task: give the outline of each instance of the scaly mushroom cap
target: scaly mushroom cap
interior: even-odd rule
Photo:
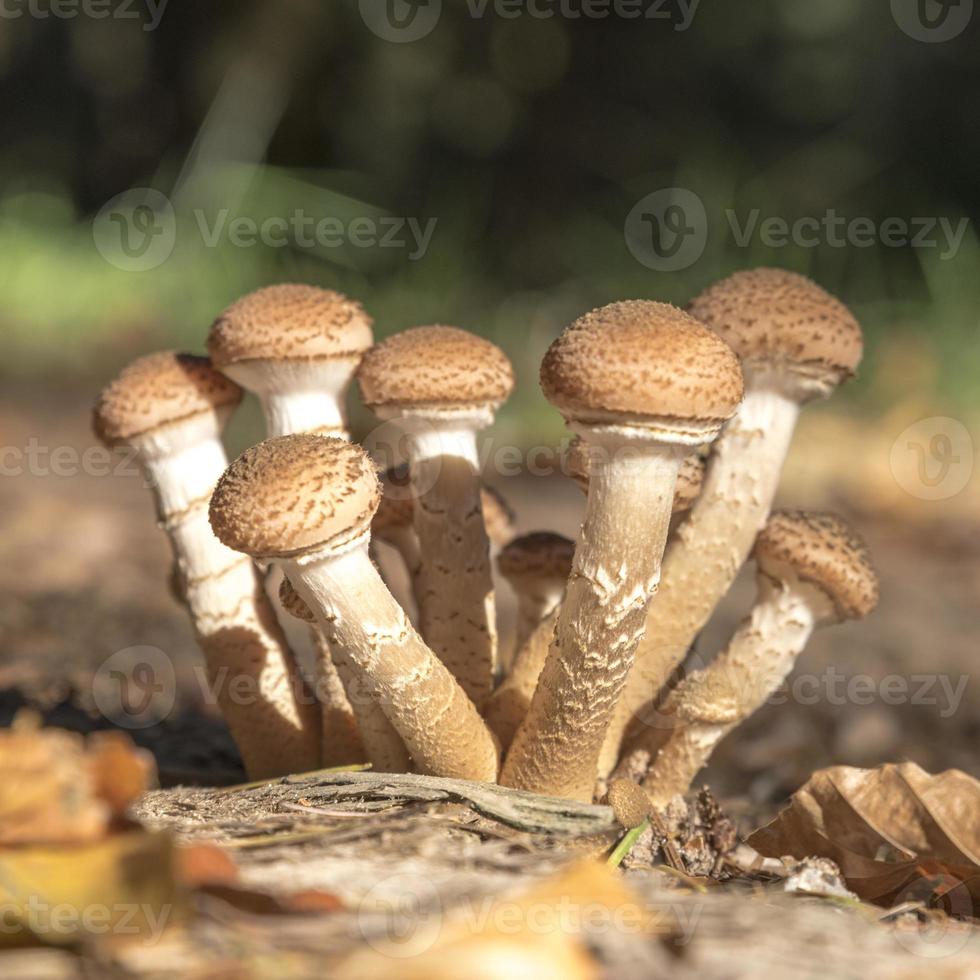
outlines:
[[[853,376],[864,352],[860,325],[848,309],[838,300],[807,277],[780,269],[761,268],[738,272],[708,288],[691,302],[689,309],[693,315],[717,332],[744,359],[778,359],[832,370],[845,378]]]
[[[541,364],[540,379],[544,396],[568,418],[587,422],[614,416],[637,422],[667,418],[709,423],[726,421],[734,414],[744,394],[738,357],[718,336],[687,313],[668,304],[639,300],[614,303],[588,313],[570,325],[548,349]]]
[[[388,469],[381,477],[382,499],[372,523],[372,529],[381,539],[389,529],[408,528],[413,527],[414,503],[408,467],[402,465]],[[513,513],[500,493],[487,485],[481,488],[481,504],[488,537],[495,544],[502,546],[510,539],[515,519]]]
[[[207,347],[215,367],[222,369],[238,362],[253,360],[326,360],[358,357],[373,344],[372,321],[360,304],[337,292],[303,284],[282,284],[264,288],[245,295],[222,312],[212,325]]]
[[[515,538],[503,548],[497,559],[497,565],[501,574],[510,581],[517,582],[530,579],[536,580],[545,578],[565,580],[570,576],[575,547],[575,543],[562,535],[546,531],[538,531]]]
[[[365,354],[357,373],[364,403],[370,407],[438,408],[497,407],[510,395],[514,385],[513,368],[503,351],[490,341],[455,327],[435,325],[414,328],[394,335],[375,346]]]
[[[312,624],[316,622],[316,618],[309,606],[295,590],[287,578],[283,577],[278,592],[280,602],[284,609],[296,619]]]
[[[304,434],[270,439],[248,450],[227,468],[216,488],[210,504],[210,522],[217,537],[230,549],[257,557],[291,556],[323,547],[339,547],[367,533],[381,497],[377,474],[364,449],[336,438]]]
[[[102,392],[94,408],[93,427],[96,436],[107,445],[116,445],[166,426],[181,422],[195,416],[237,406],[243,395],[242,389],[213,368],[208,358],[168,351],[142,357],[125,368]]]
[[[681,513],[689,511],[701,493],[706,469],[705,459],[696,451],[685,457],[678,474],[672,508],[673,513]],[[584,493],[588,493],[591,465],[591,453],[604,451],[601,447],[592,446],[576,436],[568,445],[564,457],[564,468],[567,475],[572,478]]]
[[[774,512],[756,540],[753,554],[761,572],[776,579],[788,565],[802,579],[819,587],[832,599],[842,620],[863,618],[874,609],[878,600],[878,580],[866,545],[846,522],[834,514],[785,510]]]

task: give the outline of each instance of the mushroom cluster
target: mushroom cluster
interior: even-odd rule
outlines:
[[[770,510],[801,404],[827,394],[855,372],[863,348],[860,327],[845,307],[809,279],[764,268],[733,275],[696,298],[687,310],[646,300],[613,303],[582,316],[556,339],[541,362],[541,389],[575,436],[564,458],[564,471],[587,493],[586,516],[575,542],[544,529],[515,537],[509,507],[482,483],[478,439],[515,386],[512,367],[498,346],[456,327],[423,325],[374,344],[371,319],[359,304],[335,292],[302,285],[273,286],[245,296],[217,317],[208,339],[209,358],[166,352],[139,359],[106,388],[95,407],[95,431],[107,445],[129,447],[144,467],[175,556],[175,593],[190,613],[216,697],[251,777],[266,778],[327,766],[366,762],[378,769],[496,782],[519,789],[589,802],[628,775],[659,805],[686,791],[718,742],[758,707],[785,677],[816,627],[869,613],[878,589],[865,547],[835,515]],[[672,676],[749,556],[758,567],[759,595],[751,614],[712,663],[677,683]],[[383,472],[347,430],[346,393],[355,380],[365,405],[398,436],[404,463]],[[268,437],[228,465],[219,436],[245,388],[260,398]],[[514,648],[500,655],[494,572],[516,593],[518,620]],[[373,560],[380,541],[403,563],[412,597],[399,603]],[[252,680],[254,697],[230,699],[229,677]]]

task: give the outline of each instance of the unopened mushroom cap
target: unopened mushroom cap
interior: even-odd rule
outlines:
[[[309,606],[296,591],[288,579],[283,577],[279,589],[279,595],[280,603],[287,612],[295,618],[308,623],[316,623],[316,618]]]
[[[518,581],[525,579],[553,579],[566,580],[570,576],[575,547],[574,542],[559,534],[546,531],[539,531],[520,536],[510,541],[497,556],[497,565],[501,574],[509,580]]]
[[[617,820],[623,827],[630,828],[637,827],[650,815],[652,808],[650,799],[644,790],[636,783],[627,779],[614,779],[610,782],[607,794],[607,803],[612,809]]]
[[[700,494],[703,485],[706,463],[701,455],[696,452],[685,456],[678,473],[672,507],[672,512],[679,513],[689,511]],[[602,447],[591,445],[579,437],[575,437],[567,446],[564,456],[564,469],[568,476],[572,478],[583,492],[588,493],[592,454],[604,452]]]
[[[93,427],[98,438],[108,445],[113,445],[195,416],[237,406],[244,394],[239,387],[213,368],[208,358],[169,351],[144,356],[130,364],[102,392],[94,408]]]
[[[257,557],[289,556],[326,546],[340,546],[366,533],[380,501],[378,478],[371,461],[361,447],[336,438],[304,434],[271,439],[248,450],[227,468],[216,488],[210,506],[211,525],[218,538],[229,548]]]
[[[722,336],[743,359],[771,358],[831,369],[846,377],[853,375],[862,357],[863,341],[860,325],[844,304],[807,277],[781,269],[761,268],[739,272],[711,286],[692,301],[689,307],[691,313]]]
[[[780,568],[791,567],[801,578],[821,588],[833,601],[842,619],[856,619],[864,617],[874,609],[878,600],[878,580],[866,545],[845,521],[835,514],[786,510],[774,512],[755,542],[754,556],[762,572],[778,578]]]
[[[337,292],[303,284],[283,284],[268,287],[249,293],[226,308],[212,324],[207,348],[215,366],[221,369],[244,360],[322,360],[358,357],[373,344],[372,321],[360,304]]]
[[[437,325],[413,328],[387,338],[365,354],[357,373],[363,400],[368,407],[447,408],[497,406],[507,399],[515,385],[512,366],[503,351],[490,341],[455,327]]]
[[[567,417],[587,421],[611,415],[622,416],[627,421],[667,418],[711,423],[727,420],[734,414],[743,396],[742,376],[738,358],[718,336],[687,313],[668,304],[641,300],[614,303],[586,314],[565,330],[546,352],[539,374],[544,395]]]

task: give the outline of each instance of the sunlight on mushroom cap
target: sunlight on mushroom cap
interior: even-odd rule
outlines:
[[[599,417],[619,416],[628,421],[664,418],[713,422],[728,420],[736,410],[744,392],[738,358],[723,340],[687,313],[668,304],[641,300],[612,303],[584,315],[567,328],[547,351],[541,365],[541,385],[545,395],[566,417],[588,421]]]
[[[739,272],[711,286],[692,301],[689,307],[691,313],[718,333],[744,359],[781,359],[803,364],[815,364],[838,372],[845,378],[853,375],[862,357],[864,339],[858,322],[844,304],[807,277],[781,269],[762,268]]]
[[[102,392],[94,408],[93,425],[96,436],[107,445],[113,445],[195,416],[237,406],[243,395],[241,388],[212,368],[209,358],[167,351],[142,357],[125,368]]]
[[[832,599],[842,619],[857,619],[866,616],[876,607],[878,599],[878,580],[866,544],[844,520],[834,514],[784,510],[774,512],[756,541],[753,555],[762,573],[778,579],[782,570],[788,566],[802,579],[819,587]]]
[[[274,360],[312,360],[357,357],[373,344],[372,321],[361,305],[340,293],[305,284],[284,284],[264,288],[248,294],[226,308],[214,322],[208,340],[208,351],[216,367],[223,368],[240,361],[261,359]]]
[[[367,454],[360,447],[335,438],[310,435],[297,435],[268,440],[250,449],[229,466],[215,490],[210,509],[211,523],[216,535],[231,549],[255,556],[285,556],[324,546],[340,546],[366,533],[381,498],[377,475]]]

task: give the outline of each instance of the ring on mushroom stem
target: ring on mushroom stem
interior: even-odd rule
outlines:
[[[395,334],[366,353],[357,375],[364,402],[381,420],[392,421],[404,437],[414,495],[413,520],[421,555],[418,590],[420,630],[424,639],[450,669],[474,703],[481,706],[492,690],[497,652],[494,593],[487,532],[482,511],[476,433],[492,423],[495,411],[511,393],[514,381],[512,367],[503,352],[492,343],[452,326],[425,326]]]
[[[225,547],[208,527],[208,501],[227,462],[219,434],[243,395],[238,386],[211,368],[208,359],[165,351],[136,360],[102,392],[94,412],[95,433],[107,446],[133,448],[153,487],[158,517],[172,544],[181,590],[205,658],[209,684],[239,749],[249,778],[267,778],[314,769],[319,765],[319,736],[314,701],[304,686],[268,599],[263,593],[253,563]],[[242,677],[253,683],[254,703],[243,703],[235,695]]]
[[[646,301],[617,303],[591,312],[569,327],[550,347],[541,365],[541,384],[546,397],[561,411],[570,427],[592,446],[587,511],[552,643],[528,713],[514,737],[500,777],[505,785],[589,801],[593,797],[600,749],[643,628],[647,607],[656,591],[680,464],[692,448],[711,441],[735,410],[743,393],[738,359],[722,340],[686,313],[668,305]]]
[[[674,796],[686,792],[697,773],[705,765],[718,742],[766,702],[787,677],[816,627],[866,616],[877,606],[878,582],[866,548],[844,521],[832,514],[776,511],[758,538],[753,552],[757,565],[758,598],[751,614],[739,627],[725,650],[705,670],[692,673],[670,694],[662,716],[675,719],[663,735],[663,743],[643,784],[655,804],[664,805]]]
[[[371,522],[381,497],[374,467],[363,449],[340,439],[312,435],[299,435],[270,440],[247,451],[228,468],[215,490],[210,509],[212,528],[230,548],[281,566],[293,587],[314,614],[329,640],[348,652],[349,666],[360,676],[403,741],[420,773],[492,782],[497,771],[497,751],[492,736],[472,704],[441,661],[425,645],[383,583],[368,555]]]
[[[689,311],[729,343],[742,360],[746,391],[744,403],[712,447],[702,492],[665,555],[660,595],[649,611],[646,631],[600,758],[600,775],[606,775],[615,764],[626,727],[652,701],[684,657],[737,575],[770,511],[802,403],[828,395],[855,372],[863,352],[860,326],[844,305],[806,277],[781,270],[759,269],[735,274],[713,286],[692,301]]]
[[[373,343],[372,320],[360,305],[339,293],[310,285],[281,283],[246,294],[222,312],[211,327],[207,345],[214,366],[261,400],[268,438],[308,431],[348,438],[346,396],[362,354]],[[280,598],[281,571],[274,569],[266,574],[266,587],[293,650],[313,677],[321,706],[322,766],[340,766],[364,760],[361,744],[349,738],[355,715],[370,740],[398,740],[372,700],[361,697],[349,700],[338,676],[345,654],[340,650],[331,650],[319,629],[282,614]],[[375,756],[405,755],[399,747],[375,746]]]

